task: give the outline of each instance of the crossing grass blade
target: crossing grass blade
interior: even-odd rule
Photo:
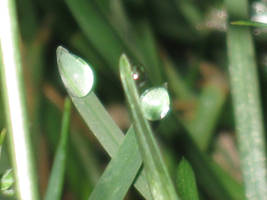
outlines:
[[[93,92],[90,92],[87,96],[83,98],[79,98],[71,96],[72,101],[84,120],[87,125],[103,147],[112,158],[118,151],[119,147],[122,143],[124,136],[122,132],[117,126],[105,109],[102,104]],[[136,181],[134,185],[139,192],[147,199],[152,199],[144,174],[141,172]],[[134,165],[128,165],[127,167],[131,168],[137,174],[139,167],[134,169]],[[138,155],[135,160],[138,164],[142,158]],[[132,145],[134,145],[137,150],[139,145],[136,143]],[[132,156],[131,154],[127,156]],[[127,133],[128,134],[129,130]]]
[[[119,147],[122,143],[124,136],[123,132],[119,128],[112,119],[96,96],[91,90],[88,94],[82,97],[77,97],[70,93],[70,96],[75,106],[86,123],[100,143],[112,158],[118,151]],[[144,176],[142,172],[141,172],[135,183],[135,186],[140,193],[147,199],[151,199],[151,195]],[[80,61],[76,59],[71,59],[72,61],[71,66],[75,68],[80,67]],[[137,174],[140,167],[134,167],[138,165],[136,165],[126,166]],[[64,68],[63,64],[69,65],[69,63],[63,62],[58,62],[60,68]],[[62,72],[62,79],[69,79],[73,77],[67,76]],[[141,159],[138,154],[135,159],[136,162],[139,163]],[[63,59],[62,53],[57,54],[59,60]],[[80,83],[76,83],[75,87],[84,87]],[[137,143],[133,144],[136,149],[139,149]],[[73,80],[69,80],[64,83],[72,83]],[[69,51],[64,51],[66,57]],[[69,87],[67,84],[65,87]],[[130,153],[129,157],[132,156]]]
[[[133,123],[141,154],[144,161],[144,168],[147,176],[147,180],[153,197],[156,200],[162,199],[177,200],[179,199],[176,193],[175,189],[163,160],[155,139],[153,135],[152,130],[148,122],[145,118],[139,102],[139,95],[137,90],[136,85],[132,77],[132,71],[130,63],[126,55],[122,55],[120,59],[120,74],[123,87],[130,109],[130,112],[132,117]]]
[[[136,142],[135,134],[133,128],[130,128],[127,134],[124,138],[123,142],[120,146],[117,153],[113,157],[95,187],[88,200],[107,200],[105,199],[114,200],[123,200],[129,188],[133,182],[136,175],[136,171],[131,169],[139,169],[142,163],[141,157],[139,151],[135,146]],[[136,162],[136,157],[137,159],[138,162]]]
[[[50,177],[47,189],[44,200],[57,200],[61,199],[61,197],[64,181],[64,176],[66,165],[66,160],[68,155],[67,153],[68,145],[69,129],[70,123],[71,107],[71,103],[69,99],[66,99],[64,105],[64,110],[62,122],[61,133],[59,144],[56,153],[52,168]]]

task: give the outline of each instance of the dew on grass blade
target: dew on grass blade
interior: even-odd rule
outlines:
[[[94,75],[92,70],[90,66],[83,60],[77,56],[71,53],[63,47],[59,46],[57,49],[57,61],[60,74],[63,82],[68,91],[73,95],[80,98],[85,96],[92,90],[94,81]]]
[[[148,89],[141,95],[140,100],[141,105],[145,118],[152,121],[163,119],[167,114],[170,108],[170,99],[169,94],[166,88],[164,87],[155,87]]]

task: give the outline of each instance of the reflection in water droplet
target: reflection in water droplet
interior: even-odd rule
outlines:
[[[147,119],[153,121],[163,119],[167,114],[170,108],[170,99],[169,94],[166,88],[164,87],[155,87],[153,88],[148,89],[140,96],[141,105],[143,112],[146,118]]]
[[[70,53],[69,51],[64,48],[60,46],[57,49],[57,61],[59,69],[60,74],[63,82],[68,91],[73,95],[77,97],[83,97],[85,96],[92,90],[94,81],[94,75],[92,70],[90,66],[83,60],[75,55]]]

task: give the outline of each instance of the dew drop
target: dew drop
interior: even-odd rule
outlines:
[[[167,114],[170,108],[170,99],[169,94],[166,88],[164,87],[154,87],[149,89],[148,89],[142,94],[140,98],[141,106],[142,109],[146,119],[153,121],[163,119]]]
[[[94,81],[94,75],[92,70],[90,66],[83,60],[77,56],[71,53],[63,47],[59,46],[57,49],[57,62],[60,74],[63,82],[68,91],[73,95],[80,98],[85,96],[92,90]]]

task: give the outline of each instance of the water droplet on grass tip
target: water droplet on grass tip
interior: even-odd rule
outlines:
[[[142,109],[146,119],[153,121],[163,119],[167,114],[170,108],[170,99],[169,94],[166,88],[164,87],[155,87],[153,88],[147,89],[141,96],[140,98],[141,106]]]
[[[77,56],[71,53],[63,47],[59,46],[57,49],[57,61],[60,74],[63,82],[68,91],[73,95],[77,97],[83,97],[85,96],[92,90],[94,81],[94,75],[92,70],[90,66],[83,60]]]

